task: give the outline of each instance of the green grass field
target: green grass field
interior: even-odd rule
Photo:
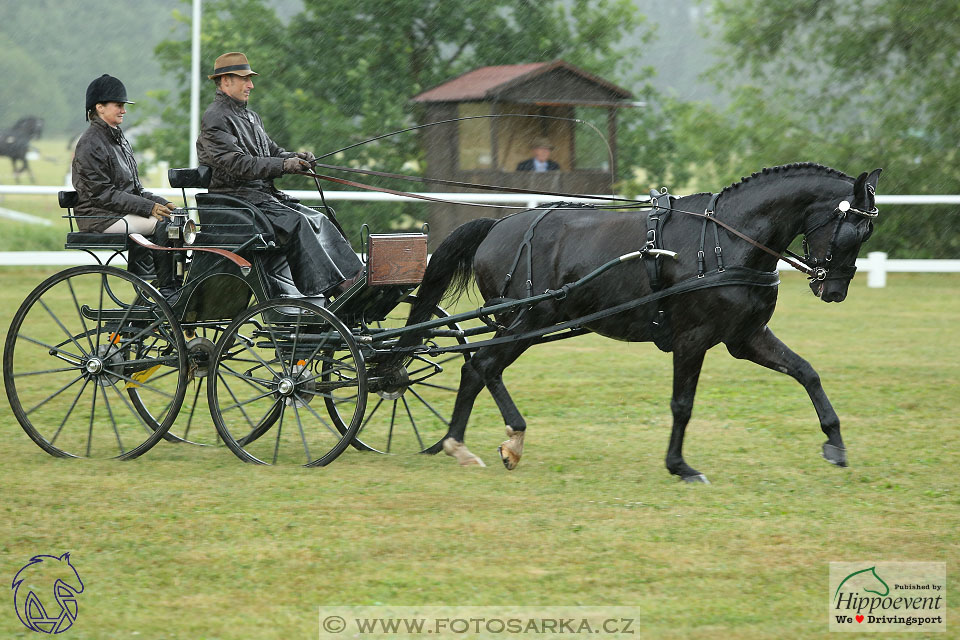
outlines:
[[[532,349],[504,377],[528,422],[526,449],[518,470],[509,473],[497,461],[496,447],[504,438],[502,422],[488,394],[481,395],[466,436],[469,444],[491,467],[464,469],[445,456],[363,454],[350,450],[327,468],[258,467],[242,463],[224,448],[161,444],[132,462],[53,459],[27,438],[4,404],[0,448],[3,520],[0,524],[1,575],[10,580],[32,555],[69,553],[85,584],[71,638],[316,638],[320,607],[347,605],[441,605],[628,606],[635,610],[637,638],[827,638],[829,561],[946,561],[949,574],[959,559],[960,493],[958,489],[960,342],[960,277],[953,275],[892,275],[885,289],[866,289],[864,277],[855,279],[847,302],[829,306],[813,298],[801,277],[786,273],[772,327],[781,338],[815,365],[842,420],[851,468],[836,469],[818,457],[823,438],[811,403],[793,380],[730,357],[721,347],[708,354],[684,451],[688,462],[709,476],[713,485],[685,485],[668,475],[662,464],[669,434],[670,357],[648,344],[628,345],[590,336]],[[0,324],[4,331],[27,292],[55,269],[0,269]],[[0,609],[0,638],[34,637],[18,622],[10,599]],[[954,595],[948,617],[948,636],[960,621]]]

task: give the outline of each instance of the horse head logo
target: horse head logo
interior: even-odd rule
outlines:
[[[33,631],[47,634],[60,633],[70,628],[76,619],[78,611],[77,595],[83,592],[83,584],[76,570],[70,562],[69,552],[59,556],[40,555],[32,557],[29,563],[19,570],[12,582],[16,611],[19,619],[25,626]],[[56,606],[51,605],[51,591]],[[46,607],[41,596],[46,600]]]
[[[874,566],[850,574],[845,578],[841,582],[838,586],[833,599],[836,600],[841,588],[849,581],[848,589],[857,589],[884,597],[890,593],[889,585],[876,573],[876,567]]]

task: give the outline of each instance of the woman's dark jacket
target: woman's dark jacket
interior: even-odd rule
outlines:
[[[99,118],[94,118],[87,129],[78,140],[72,165],[72,179],[74,188],[78,194],[78,203],[74,210],[80,231],[102,232],[118,219],[128,214],[149,217],[155,203],[166,205],[168,200],[144,190],[139,180],[136,161],[130,145],[119,128],[112,128]],[[89,220],[84,216],[93,216]]]

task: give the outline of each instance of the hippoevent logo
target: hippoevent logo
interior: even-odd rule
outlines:
[[[830,585],[831,601],[829,613],[829,631],[878,632],[882,631],[895,632],[911,631],[938,632],[946,631],[946,563],[926,562],[830,562]]]
[[[40,555],[32,557],[29,562],[18,571],[12,582],[16,612],[19,619],[30,630],[41,633],[56,634],[64,632],[72,626],[77,617],[78,611],[77,595],[83,592],[84,587],[78,572],[72,564],[69,552],[60,556]]]

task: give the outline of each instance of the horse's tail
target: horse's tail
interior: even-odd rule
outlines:
[[[419,289],[416,301],[413,305],[405,326],[409,326],[429,320],[440,301],[446,297],[455,299],[462,295],[473,281],[474,271],[474,257],[479,247],[497,221],[491,218],[481,218],[469,222],[455,229],[432,254]],[[413,332],[400,337],[399,346],[411,346],[420,342],[420,336]]]

